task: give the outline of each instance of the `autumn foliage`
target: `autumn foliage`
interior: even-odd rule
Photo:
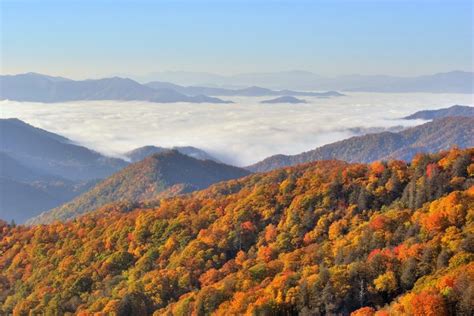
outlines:
[[[110,205],[70,222],[28,227],[0,223],[0,314],[29,315],[52,315],[72,313],[79,315],[231,315],[320,315],[326,314],[357,315],[472,315],[474,306],[474,208],[473,149],[451,151],[430,155],[419,155],[409,164],[400,161],[380,162],[369,165],[329,161],[311,163],[221,183],[190,195],[140,203],[123,202]]]

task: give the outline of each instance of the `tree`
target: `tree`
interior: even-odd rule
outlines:
[[[388,293],[390,294],[396,292],[398,288],[397,280],[394,272],[393,271],[390,271],[378,276],[374,281],[375,288],[379,291]]]
[[[469,165],[471,162],[471,158],[469,154],[461,154],[454,162],[452,168],[452,172],[453,176],[458,177],[466,177],[467,175],[467,169]]]
[[[350,314],[352,316],[374,316],[376,311],[375,310],[374,308],[370,307],[363,307],[355,311]]]
[[[368,209],[368,195],[366,189],[362,187],[359,192],[359,194],[357,200],[357,205],[359,210],[364,210]]]
[[[124,316],[145,315],[151,315],[151,304],[148,299],[144,294],[136,292],[132,292],[125,295],[120,301],[117,307],[117,316]]]
[[[427,292],[428,291],[424,291],[418,294],[417,294],[411,299],[412,311],[414,316],[443,316],[448,314],[447,311],[446,304],[444,300],[439,294]]]

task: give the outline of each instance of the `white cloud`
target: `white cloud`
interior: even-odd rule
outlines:
[[[162,104],[143,102],[89,101],[49,104],[25,102],[0,101],[0,118],[16,117],[38,127],[63,135],[80,144],[109,155],[120,156],[123,152],[145,145],[172,146],[192,145],[205,150],[226,162],[238,165],[247,165],[274,154],[294,154],[309,150],[325,144],[352,136],[348,128],[359,127],[384,127],[419,124],[419,121],[405,121],[396,119],[422,109],[431,109],[445,107],[455,104],[472,104],[474,96],[455,94],[404,94],[353,93],[344,97],[327,99],[305,98],[309,104],[260,104],[259,101],[269,98],[233,98],[234,104],[190,104],[186,103]]]

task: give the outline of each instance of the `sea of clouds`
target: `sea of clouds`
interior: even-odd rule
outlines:
[[[49,104],[28,102],[0,101],[0,118],[19,118],[34,126],[65,136],[77,143],[108,155],[121,157],[124,152],[144,145],[154,145],[166,147],[177,146],[193,146],[203,149],[224,162],[241,166],[248,165],[274,154],[294,154],[313,149],[319,146],[355,135],[354,128],[368,128],[418,125],[424,121],[408,121],[399,119],[421,109],[436,109],[456,104],[473,105],[473,95],[465,94],[444,94],[410,93],[391,94],[383,93],[350,93],[346,96],[326,99],[304,97],[308,104],[261,104],[260,101],[270,98],[233,97],[234,104],[201,104],[179,103],[162,104],[137,101],[128,102],[110,101],[86,101]]]

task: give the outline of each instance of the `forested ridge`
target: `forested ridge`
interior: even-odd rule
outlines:
[[[351,164],[339,161],[321,161],[249,176],[217,184],[205,190],[178,197],[139,203],[115,203],[69,222],[27,227],[0,223],[0,314],[29,315],[46,314],[107,315],[114,312],[118,315],[328,315],[473,315],[474,296],[474,149],[454,149],[445,152],[418,155],[409,163],[398,161]]]
[[[382,160],[398,159],[409,161],[419,152],[433,153],[449,149],[454,144],[462,148],[469,148],[474,146],[474,116],[459,116],[457,117],[445,117],[417,126],[412,127],[398,132],[391,132],[387,131],[356,136],[319,147],[313,150],[294,155],[279,155],[271,156],[245,168],[254,172],[264,172],[288,166],[319,160],[337,159],[350,162],[367,163]]]

